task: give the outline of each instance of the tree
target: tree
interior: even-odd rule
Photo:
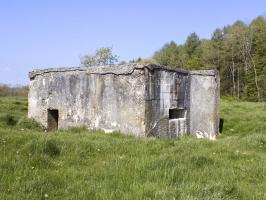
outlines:
[[[224,51],[224,72],[228,72],[229,73],[228,78],[233,81],[230,85],[230,89],[232,89],[232,94],[233,96],[237,96],[239,98],[242,91],[244,92],[244,96],[246,96],[247,86],[246,82],[247,70],[247,62],[246,57],[244,53],[244,49],[242,48],[245,44],[245,40],[246,26],[243,22],[239,21],[238,21],[233,24],[233,26],[227,28],[224,38],[224,42],[222,43],[222,47]],[[241,87],[240,83],[242,83]],[[241,77],[240,75],[241,72]]]
[[[252,47],[250,56],[251,60],[251,66],[253,69],[253,74],[255,86],[257,87],[257,98],[261,100],[266,100],[266,48],[266,21],[264,17],[258,17],[251,22],[250,27],[252,34]]]
[[[96,50],[95,54],[88,54],[84,55],[81,59],[81,65],[88,67],[102,65],[111,65],[117,62],[118,62],[118,56],[113,54],[112,49],[112,47],[103,47]]]
[[[195,52],[197,48],[200,44],[200,40],[197,34],[194,32],[195,33],[191,33],[187,38],[185,45],[188,56],[191,58]]]
[[[202,58],[203,50],[205,49],[201,48],[205,45],[202,45],[202,41],[201,41],[196,33],[191,33],[187,38],[187,39],[184,45],[181,45],[182,49],[183,49],[182,53],[183,61],[184,68],[191,70],[199,70],[204,68],[203,60]]]
[[[210,53],[209,51],[211,58],[210,56],[212,63],[213,67],[217,68],[215,69],[220,69],[222,65],[222,60],[223,50],[222,46],[224,39],[224,31],[221,29],[218,28],[213,32],[212,37],[210,41],[210,49],[209,47]]]
[[[153,59],[161,65],[168,66],[175,66],[173,67],[179,66],[179,61],[180,59],[178,57],[179,52],[178,47],[174,41],[169,42],[171,43],[166,43],[160,50],[154,53]]]

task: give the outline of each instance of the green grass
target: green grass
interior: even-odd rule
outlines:
[[[47,134],[43,132],[41,127],[32,121],[26,119],[27,107],[27,102],[26,98],[10,97],[0,98],[0,199],[172,199],[266,199],[266,103],[256,103],[229,101],[222,101],[221,115],[224,119],[224,131],[216,141],[201,140],[185,137],[175,140],[147,138],[138,138],[120,135],[119,133],[105,134],[100,131],[92,131],[82,128],[56,132]]]

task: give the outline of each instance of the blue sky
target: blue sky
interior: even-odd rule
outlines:
[[[113,50],[120,58],[120,60],[129,60],[140,57],[149,57],[164,44],[172,40],[176,41],[178,44],[183,43],[190,32],[196,32],[200,38],[210,38],[212,33],[215,28],[230,24],[239,19],[247,23],[259,15],[265,14],[266,10],[266,0],[203,0],[199,1],[187,0],[182,1],[174,0],[115,0],[111,1],[103,0],[86,1],[78,0],[5,0],[0,0],[0,83],[16,85],[23,85],[28,84],[28,79],[27,75],[28,71],[34,68],[40,68],[70,66],[78,66],[81,56],[86,53],[92,53],[98,48],[104,46],[113,46]]]

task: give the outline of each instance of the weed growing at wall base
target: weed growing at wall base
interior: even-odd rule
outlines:
[[[47,134],[35,124],[30,122],[25,122],[27,102],[25,98],[15,97],[2,97],[0,101],[1,116],[9,115],[15,119],[16,124],[7,124],[5,118],[0,117],[0,199],[231,199],[266,199],[266,103],[237,102],[233,101],[222,101],[221,117],[224,118],[224,127],[223,134],[215,141],[201,140],[185,137],[175,140],[147,138],[138,138],[130,136],[124,136],[118,133],[106,134],[98,130],[88,130],[84,128],[73,129],[65,131],[61,130]]]

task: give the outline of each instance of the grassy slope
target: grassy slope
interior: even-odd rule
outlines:
[[[24,119],[27,111],[27,102],[24,98],[0,98],[0,199],[266,199],[266,103],[233,102],[227,101],[222,101],[222,116],[225,120],[224,133],[215,141],[199,140],[185,137],[178,140],[167,140],[148,138],[137,138],[115,134],[104,134],[99,131],[90,131],[83,129],[75,129],[48,134],[44,134],[30,122]],[[16,123],[21,118],[20,122]]]

